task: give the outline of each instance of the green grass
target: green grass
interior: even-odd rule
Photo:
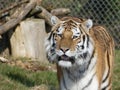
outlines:
[[[44,84],[48,86],[49,86],[50,90],[55,90],[51,88],[54,88],[52,87],[58,88],[57,77],[56,78],[56,73],[49,71],[39,71],[35,72],[23,69],[19,67],[15,66],[10,66],[6,64],[2,63],[0,63],[0,90],[29,90],[33,87],[39,85]],[[114,69],[113,82],[113,90],[120,90],[120,50],[116,50],[115,59]]]
[[[0,90],[29,90],[33,87],[37,85],[38,85],[44,84],[52,88],[54,86],[58,86],[57,83],[56,74],[54,72],[46,71],[42,71],[34,72],[19,68],[20,67],[13,66],[9,66],[5,64],[0,63]]]
[[[113,90],[120,90],[120,50],[116,50],[115,55],[114,67],[114,71],[113,74],[114,72],[113,79]]]

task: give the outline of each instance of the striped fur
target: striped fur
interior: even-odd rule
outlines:
[[[112,77],[112,73],[114,54],[114,45],[112,37],[107,33],[106,29],[101,26],[92,26],[92,22],[89,20],[74,18],[68,17],[62,19],[54,25],[51,32],[46,41],[46,44],[45,44],[48,60],[51,62],[55,62],[57,65],[57,73],[60,86],[60,90],[112,90],[112,82],[111,84]]]

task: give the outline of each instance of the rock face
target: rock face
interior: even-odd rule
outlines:
[[[11,36],[10,34],[11,38],[10,37],[11,48],[12,56],[17,57],[24,57],[33,58],[37,59],[41,61],[47,62],[46,57],[44,45],[44,41],[47,34],[46,35],[45,28],[45,21],[42,19],[28,19],[26,20],[21,22],[19,26],[16,26],[18,27],[14,30],[16,31],[11,32]]]

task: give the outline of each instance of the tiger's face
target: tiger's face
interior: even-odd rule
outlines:
[[[92,40],[89,35],[89,31],[92,26],[92,22],[91,20],[87,20],[83,22],[78,22],[74,20],[70,19],[63,21],[58,21],[57,22],[56,17],[53,17],[54,20],[53,21],[54,25],[50,34],[46,41],[46,49],[48,60],[51,61],[58,63],[59,66],[64,67],[71,67],[77,64],[78,65],[82,65],[89,61],[88,58],[90,58],[90,53],[93,52],[93,45],[94,47]]]

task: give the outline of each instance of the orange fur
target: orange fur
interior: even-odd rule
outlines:
[[[102,76],[104,72],[106,69],[110,69],[109,74],[110,79],[112,76],[113,63],[114,53],[114,43],[112,37],[107,33],[106,29],[100,26],[95,26],[91,29],[93,30],[90,30],[91,37],[94,39],[95,43],[96,52],[98,55],[98,60],[96,66],[97,72],[97,76],[99,80],[99,84],[101,84]],[[111,78],[109,82],[111,83]],[[109,64],[110,66],[107,65]]]

